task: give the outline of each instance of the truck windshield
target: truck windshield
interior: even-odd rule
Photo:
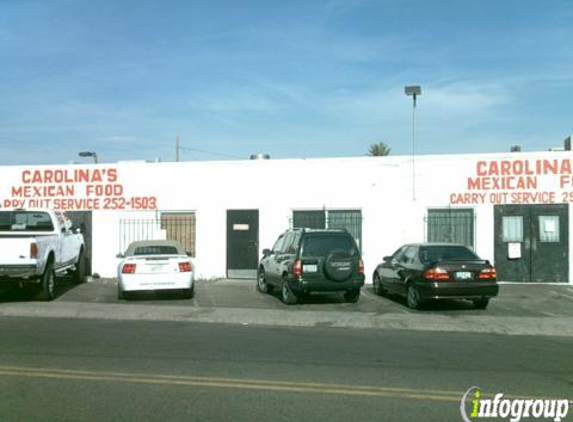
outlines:
[[[48,213],[44,212],[22,211],[0,211],[0,231],[7,232],[25,232],[48,231],[53,231],[54,229],[53,223]]]

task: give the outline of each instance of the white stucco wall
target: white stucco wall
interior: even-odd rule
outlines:
[[[226,226],[227,210],[259,209],[259,249],[271,247],[278,235],[288,227],[293,210],[358,209],[363,212],[362,245],[366,274],[370,275],[383,256],[393,253],[402,243],[425,241],[425,217],[429,208],[460,207],[473,209],[476,217],[476,250],[484,259],[494,260],[494,219],[492,203],[452,204],[451,193],[479,193],[485,197],[501,190],[489,188],[478,190],[468,188],[468,178],[477,178],[477,163],[481,161],[501,162],[519,160],[535,165],[536,160],[570,160],[571,153],[541,152],[537,153],[434,156],[418,156],[415,161],[415,196],[412,191],[412,156],[247,161],[162,163],[119,163],[115,164],[44,166],[0,166],[0,206],[5,209],[17,204],[11,201],[22,201],[21,206],[32,206],[30,201],[50,199],[52,205],[62,196],[44,190],[54,186],[74,187],[73,199],[99,199],[99,203],[66,203],[74,210],[92,209],[93,223],[93,271],[105,277],[115,276],[118,259],[114,256],[119,252],[119,224],[121,218],[146,218],[164,211],[192,211],[196,213],[196,263],[200,277],[224,277],[226,273]],[[121,185],[121,198],[128,200],[134,197],[154,198],[157,209],[133,210],[128,206],[123,210],[103,209],[105,202],[117,197],[93,194],[94,185]],[[560,175],[536,175],[540,191],[553,190],[561,203],[567,190],[573,191],[573,187],[560,185]],[[101,173],[101,181],[77,180],[77,170]],[[56,172],[67,179],[57,183],[54,176],[46,182],[46,173]],[[570,252],[570,269],[573,263]]]

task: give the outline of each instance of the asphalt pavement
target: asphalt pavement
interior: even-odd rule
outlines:
[[[430,303],[422,311],[413,311],[407,308],[402,298],[375,296],[370,285],[364,288],[357,304],[345,303],[340,294],[313,295],[300,304],[292,306],[284,305],[277,295],[267,295],[256,292],[254,280],[198,280],[195,299],[185,299],[177,293],[155,293],[141,294],[136,300],[122,301],[117,300],[117,282],[113,279],[99,279],[77,286],[68,282],[60,283],[57,288],[57,298],[51,302],[38,302],[19,293],[5,292],[0,296],[0,316],[15,316],[144,321],[179,321],[301,327],[337,327],[371,329],[391,329],[546,336],[573,336],[573,285],[501,284],[500,295],[491,301],[487,310],[476,310],[469,301],[447,301]]]
[[[573,377],[570,355],[573,339],[562,337],[502,336],[494,334],[430,332],[404,330],[247,326],[227,324],[43,318],[22,318],[2,317],[0,321],[0,419],[4,422],[89,422],[112,421],[132,422],[197,421],[253,422],[305,421],[314,422],[361,421],[461,421],[460,405],[463,394],[476,385],[488,399],[499,392],[509,399],[551,398],[571,400]]]

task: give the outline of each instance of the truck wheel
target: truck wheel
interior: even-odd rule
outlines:
[[[267,293],[271,294],[273,291],[273,286],[269,285],[266,279],[265,270],[261,267],[259,270],[257,277],[257,284],[256,286],[258,291],[262,293]]]
[[[78,259],[78,261],[76,265],[76,268],[73,274],[73,282],[76,284],[80,284],[85,282],[86,276],[86,261],[84,252],[82,250]]]
[[[40,291],[38,297],[39,300],[45,301],[49,301],[54,298],[55,284],[55,275],[52,263],[48,263],[42,276],[40,286]]]
[[[346,302],[351,303],[357,303],[359,299],[360,295],[360,289],[353,289],[355,290],[346,291],[344,294],[344,298]]]
[[[284,304],[289,305],[293,305],[297,303],[298,302],[298,298],[294,293],[290,287],[287,281],[288,280],[283,280],[282,288],[281,293],[281,298]]]

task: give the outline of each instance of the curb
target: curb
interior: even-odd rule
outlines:
[[[457,316],[405,314],[379,314],[370,312],[348,313],[331,311],[277,310],[225,308],[204,308],[181,306],[168,307],[155,305],[143,306],[124,304],[100,304],[73,302],[49,303],[14,303],[4,304],[0,309],[0,315],[7,317],[36,317],[133,321],[167,321],[265,326],[298,327],[321,327],[367,329],[473,333],[512,335],[573,337],[573,317],[525,317],[473,316]]]

